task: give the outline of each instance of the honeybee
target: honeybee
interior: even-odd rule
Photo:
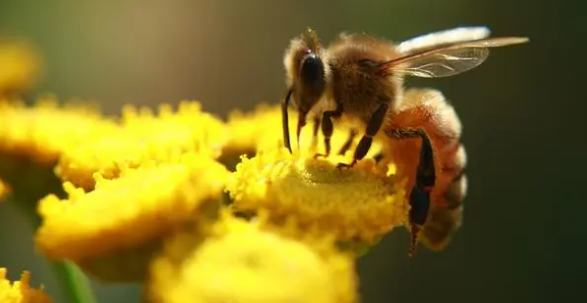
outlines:
[[[460,141],[461,133],[461,123],[454,109],[439,91],[432,89],[403,89],[403,78],[407,76],[433,78],[453,76],[475,68],[487,59],[490,48],[524,43],[530,40],[525,37],[509,37],[489,38],[490,32],[487,27],[458,27],[415,37],[396,44],[364,34],[342,34],[326,48],[322,46],[315,30],[308,29],[298,37],[292,39],[284,57],[288,89],[285,98],[281,101],[285,147],[291,152],[288,124],[288,109],[291,100],[298,113],[297,133],[298,143],[301,130],[310,116],[315,120],[314,139],[318,135],[319,124],[324,138],[325,153],[315,156],[328,156],[331,152],[330,139],[334,130],[333,120],[344,117],[356,120],[364,127],[362,136],[354,151],[352,163],[339,163],[338,168],[349,168],[365,157],[375,137],[387,141],[377,160],[392,158],[398,174],[408,179],[406,190],[409,194],[409,228],[411,235],[409,256],[414,256],[419,240],[432,250],[440,250],[449,242],[452,235],[461,225],[463,208],[462,203],[466,193],[467,181],[464,171],[466,163],[466,152]],[[346,153],[354,136],[360,133],[360,129],[353,132],[338,154]]]

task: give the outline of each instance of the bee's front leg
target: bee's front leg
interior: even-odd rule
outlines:
[[[289,120],[288,111],[290,99],[292,95],[293,90],[291,87],[287,92],[284,98],[282,99],[281,104],[282,122],[282,126],[284,145],[288,150],[291,154],[292,152],[290,139],[289,132]]]
[[[330,153],[331,149],[331,138],[333,133],[334,127],[332,119],[340,117],[342,114],[342,107],[339,105],[336,110],[332,111],[325,111],[322,116],[321,127],[324,138],[325,152],[324,154],[316,154],[314,158],[323,157],[328,157]]]
[[[369,121],[367,125],[365,134],[361,139],[358,144],[355,150],[353,160],[350,164],[342,163],[337,164],[337,168],[349,168],[353,166],[360,160],[364,158],[368,152],[371,146],[374,137],[382,126],[385,117],[387,113],[389,107],[389,103],[381,103]]]

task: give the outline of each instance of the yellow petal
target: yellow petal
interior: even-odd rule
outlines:
[[[164,236],[176,227],[196,218],[203,204],[210,201],[216,201],[220,198],[229,172],[220,164],[203,155],[186,154],[179,160],[165,163],[141,166],[140,168],[124,170],[120,178],[112,180],[97,177],[96,189],[88,193],[66,182],[64,186],[69,195],[69,199],[61,200],[52,194],[39,202],[39,212],[43,220],[42,225],[36,234],[36,242],[39,249],[47,256],[54,259],[67,259],[78,260],[115,253],[120,250],[143,246]]]
[[[0,303],[49,303],[53,300],[46,294],[45,294],[42,286],[38,288],[31,288],[30,283],[31,274],[27,271],[23,272],[20,280],[13,283],[6,278],[7,271],[6,268],[0,268]]]
[[[289,302],[294,303],[348,303],[357,301],[356,277],[352,258],[335,250],[333,245],[324,245],[317,240],[313,243],[289,237],[275,229],[264,228],[258,221],[252,222],[224,216],[214,227],[210,235],[202,242],[202,235],[182,233],[170,239],[162,256],[155,261],[152,267],[152,279],[148,287],[153,302],[168,303],[192,302],[196,303],[219,302],[262,303]]]
[[[122,125],[121,129],[96,139],[87,141],[74,148],[69,149],[63,154],[55,172],[65,181],[69,181],[90,191],[94,186],[93,174],[98,173],[108,180],[118,177],[122,167],[136,168],[148,161],[168,161],[188,152],[195,152],[209,155],[210,158],[217,158],[220,154],[223,146],[228,139],[228,131],[221,120],[210,114],[203,112],[198,102],[181,102],[178,110],[174,113],[169,105],[161,105],[157,116],[146,108],[137,109],[129,105],[123,109]]]

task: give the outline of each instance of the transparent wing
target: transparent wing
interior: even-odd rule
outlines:
[[[442,52],[438,52],[425,56],[419,57],[409,61],[409,65],[405,67],[400,66],[392,68],[395,71],[404,73],[413,76],[428,78],[449,77],[472,69],[482,64],[487,58],[490,51],[486,48],[466,48],[464,49],[455,49]]]
[[[407,40],[399,44],[395,49],[399,52],[405,54],[422,51],[426,49],[437,48],[438,46],[451,44],[468,41],[478,40],[487,38],[490,34],[490,30],[486,27],[457,27],[459,28],[454,28],[418,36]]]
[[[430,78],[447,77],[456,75],[472,69],[483,63],[489,55],[489,48],[498,47],[528,42],[528,38],[508,37],[503,38],[495,38],[463,42],[448,45],[411,54],[380,64],[380,73],[395,72],[405,73],[407,75]]]

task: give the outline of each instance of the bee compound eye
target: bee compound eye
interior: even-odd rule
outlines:
[[[324,65],[320,57],[313,53],[310,53],[304,57],[301,67],[301,77],[305,84],[312,86],[317,85],[321,85],[324,80]]]

